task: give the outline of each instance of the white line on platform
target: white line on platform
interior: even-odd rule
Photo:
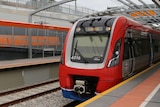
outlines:
[[[157,92],[160,88],[160,84],[158,85],[157,86],[149,95],[143,102],[144,103],[140,103],[142,104],[138,107],[145,107],[152,98]]]

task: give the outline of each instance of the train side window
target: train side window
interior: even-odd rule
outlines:
[[[134,56],[137,57],[142,55],[141,45],[141,41],[140,41],[136,38],[134,41],[133,47],[134,51]]]
[[[129,49],[130,45],[128,39],[129,38],[125,38],[124,49],[124,53],[123,60],[128,59],[129,59]]]
[[[112,67],[118,65],[119,64],[120,56],[121,43],[122,39],[120,39],[116,42],[113,54],[111,59],[109,60],[108,67]]]
[[[149,54],[150,51],[149,48],[150,47],[149,44],[150,41],[149,40],[148,33],[146,32],[141,32],[137,30],[134,30],[133,35],[133,44],[134,56],[137,57],[142,56],[148,54]]]
[[[136,57],[148,54],[150,50],[149,49],[149,40],[147,39],[135,39],[134,42],[133,46],[134,52],[134,56]]]
[[[116,43],[114,50],[113,58],[114,57],[118,56],[117,55],[116,51],[117,53],[118,51],[120,55],[120,53],[121,41],[121,39],[119,39]]]
[[[158,40],[158,50],[160,53],[160,40]]]
[[[140,56],[139,55],[139,53],[137,45],[134,40],[132,41],[134,41],[132,47],[133,45],[133,51],[134,57]]]
[[[153,41],[154,46],[153,49],[154,47],[154,52],[158,52],[159,51],[158,47],[158,43],[159,41],[155,39]]]
[[[145,38],[141,40],[142,44],[141,45],[142,55],[146,55],[146,54],[150,53],[149,47],[150,49],[149,43],[149,39]]]

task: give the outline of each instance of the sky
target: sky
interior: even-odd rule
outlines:
[[[77,0],[77,6],[90,8],[91,9],[102,11],[107,9],[107,7],[113,7],[123,5],[116,0]],[[152,4],[153,4],[152,0],[141,0],[144,1],[145,3]],[[141,4],[142,3],[138,2],[138,0],[130,0],[137,4]],[[72,2],[72,4],[75,4],[75,2]],[[55,0],[58,1],[62,1],[60,0]]]

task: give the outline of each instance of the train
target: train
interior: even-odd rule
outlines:
[[[61,53],[62,46],[64,42],[64,38],[66,37],[68,30],[69,32],[69,27],[53,26],[54,25],[28,23],[24,22],[12,21],[4,20],[0,20],[0,60],[6,60],[17,59],[28,58],[28,52],[29,44],[31,44],[33,55],[33,57],[42,57],[42,53],[43,49],[49,49],[54,48],[57,54],[60,55]],[[53,53],[49,54],[52,55],[52,54]]]
[[[98,16],[96,17],[83,18],[76,21],[68,33],[65,42],[63,51],[61,55],[61,59],[59,67],[59,78],[60,84],[62,91],[63,97],[79,101],[84,101],[110,88],[128,78],[148,67],[160,60],[160,31],[144,25],[127,17],[123,16]]]

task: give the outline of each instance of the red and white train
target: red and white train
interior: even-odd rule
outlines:
[[[63,96],[71,99],[83,101],[93,96],[98,93],[102,92],[117,84],[127,78],[147,67],[156,61],[160,60],[160,32],[144,26],[139,23],[125,17],[121,16],[105,16],[99,17],[86,18],[78,20],[73,26],[70,30],[66,38],[63,52],[61,57],[61,61],[59,71],[59,75],[60,85],[62,89]]]

